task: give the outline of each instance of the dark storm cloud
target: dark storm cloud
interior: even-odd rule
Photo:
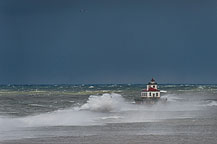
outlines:
[[[217,63],[216,50],[217,42],[217,2],[213,0],[207,1],[190,0],[186,1],[168,0],[163,1],[157,0],[152,1],[128,0],[100,1],[64,0],[39,0],[35,1],[31,0],[0,0],[0,82],[3,83],[104,83],[142,83],[154,76],[160,83],[216,83]]]

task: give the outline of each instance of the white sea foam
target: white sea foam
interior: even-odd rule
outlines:
[[[49,106],[37,104],[29,104],[30,106],[39,107],[47,107]]]
[[[130,118],[132,122],[138,122],[150,117],[153,113],[146,115],[141,119],[137,118],[142,116],[141,112],[142,113],[171,111],[191,111],[199,108],[195,106],[193,102],[178,103],[176,100],[182,99],[174,95],[166,95],[161,98],[167,98],[169,103],[164,104],[158,103],[151,105],[139,105],[130,102],[126,102],[120,94],[113,93],[111,94],[95,95],[91,95],[85,104],[79,107],[75,107],[67,109],[54,111],[54,112],[45,113],[37,115],[17,118],[12,118],[8,117],[0,118],[0,128],[5,126],[12,127],[28,127],[47,126],[70,125],[88,125],[103,124],[103,122],[95,121],[97,116],[103,118],[108,117],[112,117],[115,112],[119,116],[127,113],[127,116],[125,115],[126,121],[131,115],[133,113],[134,118]],[[217,102],[214,101],[207,105],[212,106],[217,105]],[[32,106],[40,106],[42,105],[32,104]],[[159,117],[155,116],[156,120]],[[138,115],[136,114],[141,113]]]
[[[67,109],[54,111],[54,112],[45,113],[37,115],[24,117],[16,118],[12,118],[8,117],[0,118],[0,129],[6,128],[7,129],[19,127],[31,127],[50,126],[54,126],[75,125],[97,125],[104,124],[96,120],[97,117],[103,117],[108,116],[106,112],[113,112],[121,110],[121,108],[124,104],[124,99],[118,94],[104,94],[101,96],[93,96],[95,95],[90,96],[86,104],[85,104],[80,107],[75,107]],[[30,105],[35,106],[40,106],[42,105],[32,104]]]
[[[182,98],[176,95],[166,95],[161,98],[167,97],[168,103],[157,103],[152,105],[148,104],[140,105],[125,101],[125,99],[119,94],[114,93],[108,94],[109,93],[101,95],[91,95],[87,101],[84,105],[78,107],[74,107],[62,110],[58,110],[53,112],[45,113],[32,116],[21,117],[17,118],[3,117],[0,118],[0,133],[10,136],[9,132],[15,131],[20,128],[42,127],[51,126],[77,126],[96,125],[100,125],[108,123],[118,123],[141,122],[148,122],[166,119],[181,118],[185,118],[192,117],[192,113],[187,113],[194,110],[198,110],[198,108],[194,102],[186,102],[178,101]],[[217,105],[217,101],[214,101],[208,104],[211,106]],[[0,135],[0,139],[4,139],[4,135]],[[183,113],[176,113],[178,112],[185,112]],[[5,131],[9,133],[4,134]],[[25,132],[24,136],[27,134]]]
[[[111,94],[106,93],[101,96],[91,95],[88,100],[87,103],[81,106],[81,110],[88,110],[102,112],[107,112],[116,111],[120,110],[122,105],[124,105],[124,100],[121,95],[113,93]]]
[[[164,90],[160,90],[161,93],[166,93],[168,92]]]
[[[167,99],[167,101],[172,102],[179,101],[177,100],[181,100],[183,99],[179,97],[176,95],[172,94],[168,94],[163,96],[160,98]]]
[[[116,115],[112,116],[101,117],[99,118],[103,120],[112,119],[120,119],[124,117],[118,116],[114,116]]]
[[[205,106],[217,106],[217,101],[212,101]]]
[[[202,85],[198,86],[198,89],[202,89],[202,90],[206,88],[206,86],[200,86]]]

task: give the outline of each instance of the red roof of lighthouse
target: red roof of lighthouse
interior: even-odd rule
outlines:
[[[148,91],[158,91],[160,90],[150,87],[149,87]]]
[[[145,89],[141,91],[147,92],[152,91],[160,91],[160,90],[150,87],[149,88],[148,90]]]

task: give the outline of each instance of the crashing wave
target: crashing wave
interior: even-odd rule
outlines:
[[[121,103],[124,103],[124,99],[121,96],[121,95],[113,93],[111,94],[106,93],[101,96],[93,95],[90,96],[87,102],[83,105],[82,105],[80,109],[83,110],[87,110],[101,112],[107,112],[116,111],[120,110]]]

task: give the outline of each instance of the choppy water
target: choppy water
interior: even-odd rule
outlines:
[[[42,128],[52,129],[53,127],[90,126],[99,126],[114,123],[126,123],[149,122],[161,122],[167,120],[180,119],[195,119],[206,118],[215,119],[217,110],[217,85],[160,85],[160,89],[168,91],[161,97],[167,97],[168,101],[166,103],[146,104],[139,105],[134,103],[134,98],[139,97],[141,89],[146,87],[146,85],[115,85],[109,84],[107,85],[25,85],[21,86],[17,85],[0,86],[0,140],[16,139],[34,137],[53,136],[70,135],[71,133],[62,132],[60,133],[41,131],[35,130]]]

